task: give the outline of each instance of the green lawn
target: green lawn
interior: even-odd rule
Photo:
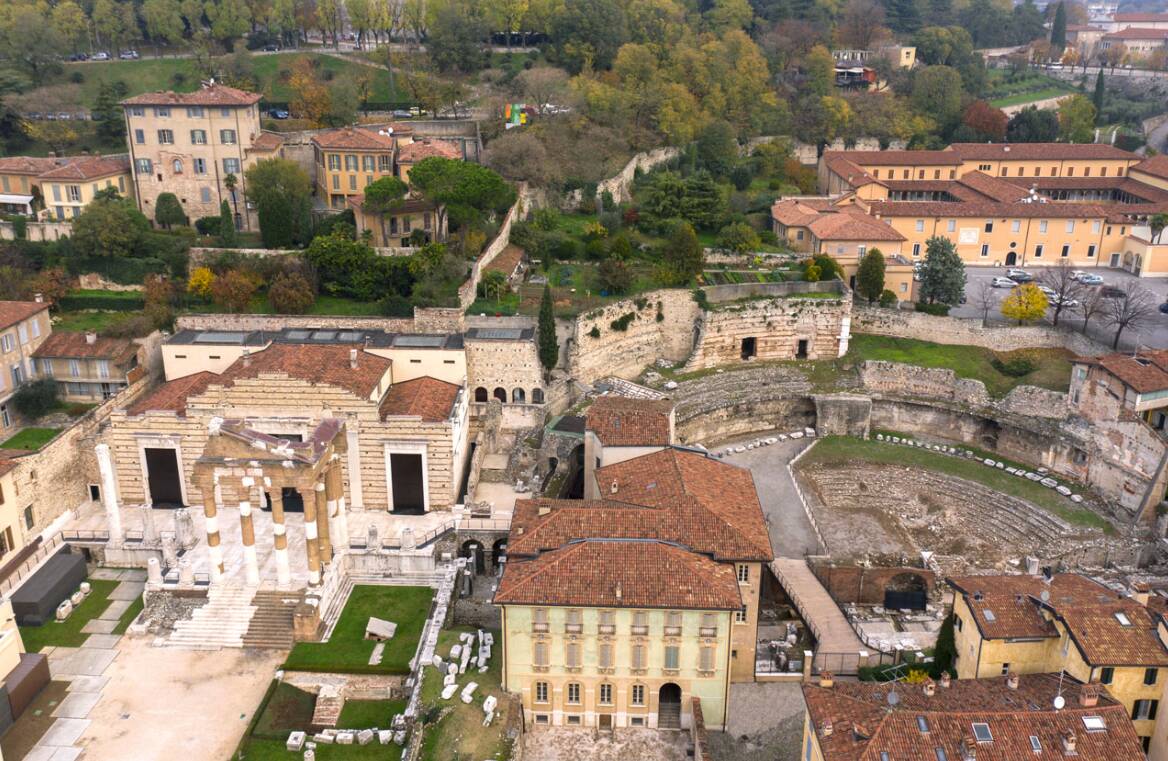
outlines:
[[[0,444],[0,448],[7,449],[38,450],[57,435],[61,429],[53,428],[26,428]]]
[[[988,349],[973,346],[939,344],[912,339],[862,334],[852,334],[846,359],[855,362],[867,360],[881,360],[905,363],[922,367],[951,369],[960,377],[983,381],[992,396],[1002,397],[1017,385],[1034,385],[1058,391],[1068,390],[1071,368],[1069,360],[1070,352],[1060,349],[1030,349],[998,354]],[[1013,377],[1000,372],[990,363],[996,357],[1008,358],[1022,353],[1038,366],[1033,372],[1021,377]]]
[[[803,458],[799,464],[841,464],[859,461],[909,466],[936,471],[978,483],[999,492],[1023,499],[1047,510],[1074,525],[1089,528],[1101,529],[1110,534],[1114,530],[1108,522],[1090,509],[1076,505],[1053,490],[1031,481],[985,465],[978,461],[938,453],[921,449],[850,437],[832,436],[819,439]]]
[[[118,322],[126,318],[127,312],[107,311],[80,311],[76,312],[62,312],[54,317],[54,331],[101,332]]]
[[[118,622],[113,630],[112,634],[124,634],[128,627],[141,612],[144,608],[144,599],[140,596],[132,601],[130,606],[126,610],[120,617]]]
[[[360,585],[354,587],[328,643],[300,643],[295,645],[283,667],[290,670],[315,671],[334,671],[348,673],[409,673],[409,660],[414,656],[433,598],[433,590],[428,587],[391,587]],[[397,623],[396,637],[386,642],[381,665],[369,665],[368,661],[376,642],[364,639],[365,628],[370,615]]]
[[[347,729],[386,728],[390,726],[393,716],[405,711],[409,701],[367,700],[347,700],[344,705],[338,721],[338,728]]]
[[[81,631],[85,624],[99,615],[108,607],[110,595],[119,582],[112,580],[90,579],[91,593],[73,612],[65,622],[51,621],[39,627],[18,627],[27,652],[38,652],[46,646],[80,647],[90,635]]]
[[[431,667],[427,667],[421,695],[422,714],[448,707],[453,709],[435,724],[426,727],[420,759],[424,761],[449,761],[453,759],[495,759],[504,760],[510,758],[510,742],[506,736],[507,717],[504,712],[510,707],[500,686],[500,667],[502,656],[500,631],[494,630],[495,643],[487,673],[469,672],[458,679],[460,688],[472,680],[478,684],[472,703],[467,705],[456,698],[450,701],[441,700],[442,681],[441,674]],[[457,627],[440,632],[436,651],[445,658],[453,644],[458,644],[459,633],[475,630],[469,627]],[[483,702],[492,693],[499,701],[495,718],[490,727],[481,727],[484,716],[482,708]]]
[[[1033,91],[1014,94],[989,101],[990,105],[996,108],[1025,104],[1035,101],[1058,97],[1065,95],[1073,94],[1074,90],[1063,87],[1049,87]]]

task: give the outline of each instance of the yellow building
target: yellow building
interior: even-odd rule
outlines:
[[[446,216],[438,214],[436,205],[423,199],[407,198],[390,212],[379,213],[366,210],[363,205],[364,195],[347,197],[347,203],[353,211],[357,233],[361,235],[368,231],[370,246],[395,248],[411,246],[411,236],[416,236],[419,232],[424,233],[427,242],[443,242],[446,238]]]
[[[61,165],[61,160],[56,158],[14,156],[0,158],[0,210],[6,213],[22,214],[29,216],[43,208],[43,195],[37,178],[44,172],[54,169]]]
[[[221,202],[227,200],[235,214],[237,227],[250,230],[258,228],[258,217],[245,200],[246,188],[245,171],[259,160],[278,156],[283,141],[278,135],[260,130],[259,95],[212,82],[193,92],[181,93],[168,91],[141,94],[122,101],[132,164],[134,192],[139,208],[148,218],[153,219],[157,196],[168,191],[177,197],[190,220],[219,215]],[[234,188],[228,188],[228,176],[236,178]]]
[[[1147,751],[1159,717],[1158,706],[1168,682],[1168,640],[1161,616],[1136,599],[1126,597],[1097,582],[1077,574],[1057,574],[1047,583],[1042,576],[1019,575],[967,576],[947,580],[955,590],[954,615],[957,675],[961,679],[981,679],[1014,673],[1029,674],[1064,671],[1081,682],[1103,685],[1125,709]]]
[[[603,485],[603,500],[520,500],[516,505],[508,541],[508,560],[494,600],[503,610],[504,688],[521,695],[527,724],[577,725],[604,728],[639,726],[670,728],[690,726],[692,697],[700,697],[708,726],[725,726],[728,688],[731,681],[753,681],[760,591],[765,564],[772,558],[769,538],[750,473],[692,451],[669,448],[597,469],[596,480]]]
[[[75,158],[40,174],[37,179],[43,198],[43,203],[53,219],[61,221],[75,219],[101,190],[114,189],[123,197],[133,197],[131,169],[128,157],[95,157]]]
[[[128,339],[101,337],[94,333],[59,331],[51,334],[33,353],[36,364],[35,369],[39,377],[57,379],[62,399],[72,402],[90,403],[103,401],[115,395],[141,376],[144,371],[138,364],[139,347]]]
[[[360,196],[366,186],[383,177],[396,175],[395,156],[398,144],[411,140],[411,129],[398,125],[390,125],[383,127],[349,127],[323,131],[312,137],[316,168],[317,194],[332,209],[344,209],[349,199]]]
[[[1085,761],[1143,761],[1144,753],[1122,705],[1094,686],[1049,673],[978,680],[928,680],[923,684],[859,682],[836,682],[826,674],[817,685],[803,685],[806,710],[800,759],[804,761],[955,761],[1073,758]]]
[[[8,402],[17,388],[35,376],[32,354],[50,334],[49,304],[42,302],[0,301],[0,360],[4,367],[0,370],[0,433],[14,429],[19,424],[18,415]]]

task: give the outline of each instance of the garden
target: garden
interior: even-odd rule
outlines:
[[[75,606],[71,615],[64,621],[52,620],[40,626],[19,626],[22,641],[27,652],[39,652],[46,647],[81,647],[91,634],[81,631],[92,620],[102,615],[111,604],[110,595],[121,582],[105,579],[88,579],[92,591],[79,605]],[[111,633],[122,635],[144,607],[140,595],[119,615],[118,620]]]
[[[1007,69],[992,69],[987,72],[987,88],[982,97],[994,107],[1001,108],[1078,92],[1065,81],[1034,71],[1026,71],[1015,73]]]

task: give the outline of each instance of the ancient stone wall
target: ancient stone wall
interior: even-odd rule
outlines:
[[[454,308],[415,308],[414,318],[369,317],[364,316],[288,315],[225,314],[186,314],[176,317],[176,330],[205,330],[248,331],[257,330],[276,331],[286,328],[320,328],[382,330],[389,332],[414,333],[446,333],[461,332],[463,328],[462,311]]]
[[[586,384],[607,376],[634,377],[660,357],[678,363],[688,356],[693,346],[694,325],[700,311],[689,290],[672,289],[647,292],[637,299],[615,302],[581,316],[576,320],[574,331],[568,342],[568,366],[573,377]],[[623,330],[615,329],[612,324],[631,314]]]
[[[870,397],[851,394],[832,394],[813,396],[816,412],[816,428],[820,436],[844,435],[868,438],[872,404]]]
[[[531,401],[533,390],[544,390],[544,379],[534,339],[519,340],[473,339],[468,336],[464,343],[467,367],[467,384],[472,402],[476,397],[476,389],[485,389],[489,397],[496,388],[503,388],[509,401],[513,398],[515,389],[523,389],[526,401]]]
[[[1081,356],[1095,356],[1109,352],[1108,348],[1076,332],[1045,326],[982,326],[981,320],[934,316],[917,312],[856,305],[853,311],[852,332],[902,337],[946,344],[979,346],[997,351],[1009,351],[1026,348],[1065,348]]]
[[[635,155],[618,174],[598,184],[597,189],[598,197],[606,192],[610,193],[616,205],[632,201],[631,189],[638,171],[645,173],[676,158],[679,154],[678,148],[668,147],[653,150]]]
[[[917,575],[931,596],[937,589],[937,578],[932,570],[914,567],[868,567],[852,565],[836,565],[829,562],[811,562],[812,570],[836,602],[842,605],[850,604],[883,605],[885,591],[891,584],[894,588],[911,576]]]
[[[869,360],[862,363],[860,373],[863,386],[868,391],[907,397],[940,400],[975,406],[986,406],[992,401],[982,381],[958,378],[952,370],[939,368],[925,368],[894,362]]]

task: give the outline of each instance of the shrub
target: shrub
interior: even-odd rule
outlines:
[[[804,279],[808,282],[817,282],[820,280],[821,272],[819,266],[814,263],[809,261],[805,266],[803,271]]]
[[[628,312],[610,323],[611,328],[616,331],[623,332],[627,331],[629,324],[636,319],[636,312]]]
[[[706,292],[702,288],[697,288],[692,291],[693,299],[703,311],[708,311],[709,307],[709,304]]]
[[[891,290],[885,289],[881,294],[879,300],[880,306],[886,308],[894,306],[897,303],[898,299],[895,293]]]
[[[215,274],[209,267],[197,267],[191,273],[188,279],[187,286],[187,292],[196,297],[202,299],[208,299],[211,295],[211,291],[215,281]]]
[[[96,310],[121,311],[141,311],[145,305],[145,301],[141,293],[131,292],[111,292],[107,295],[71,295],[63,297],[58,301],[57,306],[63,311]]]
[[[1035,362],[1024,356],[1018,356],[1003,358],[995,356],[991,361],[991,365],[999,372],[1010,377],[1021,377],[1033,372],[1036,368]]]
[[[246,311],[251,300],[259,286],[253,275],[237,270],[233,270],[215,279],[211,292],[212,298],[215,303],[227,311],[237,313]]]
[[[211,217],[202,217],[196,220],[194,226],[197,232],[201,235],[214,235],[219,232],[220,222],[220,217],[215,216]]]
[[[601,334],[600,330],[599,330],[598,326],[594,325],[588,333],[589,336],[593,338],[599,338]]]
[[[948,316],[950,305],[938,302],[933,303],[921,302],[915,303],[915,311],[921,312],[936,316]]]
[[[393,293],[381,300],[379,304],[381,314],[392,317],[413,317],[413,305],[408,298],[400,294]]]
[[[136,338],[148,335],[155,329],[156,318],[143,313],[136,313],[121,316],[100,331],[101,335],[113,338]]]
[[[56,405],[59,393],[59,388],[57,382],[50,378],[44,378],[26,383],[19,388],[12,397],[12,402],[17,411],[26,418],[36,419],[50,412]]]
[[[22,215],[15,215],[11,220],[13,227],[15,240],[23,240],[27,238],[27,218]]]
[[[316,294],[311,284],[305,276],[297,271],[278,275],[269,287],[268,296],[269,302],[274,310],[280,314],[305,314],[311,309],[315,302]]]

